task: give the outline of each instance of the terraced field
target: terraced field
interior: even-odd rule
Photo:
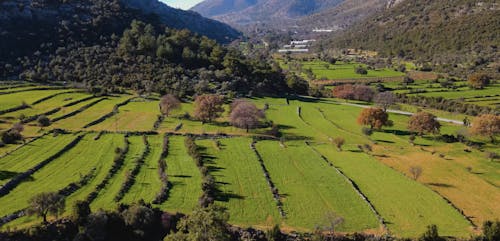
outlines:
[[[231,214],[230,218],[230,222],[245,226],[256,225],[270,227],[281,222],[281,218],[271,192],[270,188],[267,183],[262,169],[259,164],[257,157],[250,147],[251,139],[245,138],[234,138],[230,139],[221,139],[219,145],[216,144],[217,140],[205,140],[196,142],[204,149],[205,156],[211,161],[209,168],[218,183],[218,188],[219,192],[216,198],[219,204],[226,206]]]
[[[32,116],[57,108],[63,108],[48,117],[56,121],[44,129],[30,123],[25,126],[24,136],[41,138],[21,147],[22,142],[0,148],[0,153],[13,152],[0,158],[0,188],[19,174],[46,160],[50,161],[14,187],[8,194],[0,197],[0,218],[27,207],[29,198],[42,191],[60,191],[88,176],[88,180],[67,193],[65,215],[69,215],[73,204],[78,200],[90,200],[92,209],[114,210],[120,202],[129,204],[141,200],[152,202],[163,186],[158,171],[165,133],[169,133],[168,151],[165,160],[169,186],[166,200],[153,205],[167,211],[188,213],[199,205],[198,200],[202,193],[200,171],[186,151],[184,134],[206,134],[197,137],[196,144],[200,146],[210,172],[217,182],[216,203],[229,209],[231,224],[267,228],[279,223],[286,230],[312,231],[315,227],[325,225],[332,216],[341,217],[345,220],[336,230],[344,232],[367,232],[381,234],[387,232],[402,237],[415,237],[424,231],[426,225],[437,224],[442,235],[468,237],[473,228],[468,219],[477,225],[500,216],[500,209],[496,205],[500,200],[500,170],[497,163],[487,158],[486,152],[498,152],[498,145],[485,143],[481,151],[468,147],[461,143],[445,143],[432,136],[417,137],[413,146],[409,142],[407,127],[408,116],[389,114],[394,124],[368,137],[361,134],[361,127],[355,121],[361,109],[357,107],[339,104],[338,100],[300,97],[295,100],[280,98],[262,98],[248,99],[261,108],[267,106],[266,119],[279,127],[282,143],[267,134],[271,127],[247,131],[228,125],[229,104],[225,105],[226,113],[214,123],[203,124],[193,118],[193,103],[186,103],[162,122],[156,132],[151,132],[158,117],[158,97],[145,98],[131,95],[96,97],[81,93],[64,93],[72,90],[32,90],[24,85],[3,91],[20,90],[16,93],[0,95],[0,106],[7,108],[18,106],[17,100],[25,100],[28,104],[55,94],[30,108],[0,115],[0,131],[11,128],[21,114]],[[41,221],[35,217],[23,217],[6,224],[0,228],[25,227]],[[122,162],[115,171],[116,147],[124,148],[126,138],[130,144]],[[408,177],[410,166],[422,166],[423,174],[416,181]],[[134,168],[138,170],[120,200],[115,199]],[[455,134],[464,127],[443,123],[442,134]],[[331,144],[331,139],[342,136],[346,141],[341,152]],[[55,135],[46,132],[58,128],[66,129],[71,133]],[[148,153],[142,136],[126,132],[147,132]],[[80,135],[84,136],[74,147],[62,150]],[[252,136],[260,138],[256,145],[257,154],[251,147]],[[458,117],[451,113],[437,112],[441,117]],[[361,145],[371,145],[372,151],[360,150]],[[114,106],[134,98],[114,112]],[[218,134],[228,134],[233,136],[223,138]],[[61,151],[61,156],[49,159]]]
[[[177,211],[186,213],[188,212],[198,205],[198,199],[202,193],[201,190],[201,175],[193,160],[187,153],[187,151],[184,145],[184,137],[172,136],[169,140],[169,153],[166,159],[167,167],[167,172],[171,186],[167,201],[159,205],[163,209],[171,211]]]
[[[316,77],[316,79],[326,79],[330,80],[347,79],[358,79],[378,77],[399,77],[404,76],[404,73],[395,71],[387,68],[374,70],[368,70],[368,74],[364,75],[359,74],[354,71],[357,66],[362,66],[366,69],[366,65],[362,64],[338,62],[334,64],[332,64],[322,61],[314,60],[316,61],[297,61],[301,66],[302,70],[311,69],[313,73]],[[280,64],[283,69],[288,69],[289,65],[284,63],[283,61],[280,61]]]
[[[269,171],[271,178],[276,185],[283,200],[284,207],[287,218],[285,222],[287,226],[298,228],[306,228],[310,230],[319,225],[327,225],[326,214],[331,213],[343,217],[345,221],[337,229],[345,231],[375,229],[379,227],[376,217],[370,209],[368,204],[356,193],[354,187],[332,168],[317,154],[310,149],[301,141],[288,142],[286,148],[281,148],[276,141],[263,141],[257,143],[256,147]]]

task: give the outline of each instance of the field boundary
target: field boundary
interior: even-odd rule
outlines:
[[[56,122],[60,120],[66,119],[76,115],[97,104],[102,101],[109,99],[109,98],[104,97],[90,103],[74,111],[60,117],[56,118],[53,119],[52,122]]]
[[[89,180],[93,178],[96,174],[96,168],[93,168],[89,173],[81,177],[80,181],[73,182],[69,184],[65,187],[59,190],[57,193],[65,198],[69,196],[77,191],[84,186],[88,184]],[[19,210],[12,213],[3,217],[0,217],[0,227],[10,222],[22,217],[26,215],[26,212],[28,208],[24,208],[26,209]]]
[[[359,83],[367,83],[388,82],[395,82],[402,81],[404,80],[404,76],[396,76],[392,77],[376,77],[354,78],[337,79],[325,80],[312,80],[311,83],[316,85],[325,86],[334,86],[338,84]]]
[[[135,165],[131,172],[126,175],[126,178],[121,187],[117,195],[115,196],[114,201],[117,202],[121,201],[125,195],[131,188],[135,183],[135,179],[137,175],[140,171],[144,163],[147,156],[150,152],[151,148],[146,136],[144,134],[143,139],[143,141],[145,146],[144,150],[141,155],[141,156],[134,160],[135,164]]]
[[[120,170],[123,165],[123,163],[129,150],[129,145],[130,143],[127,136],[124,136],[124,141],[125,145],[123,149],[115,156],[113,163],[106,176],[98,185],[96,185],[95,189],[87,195],[86,199],[85,199],[89,204],[93,202],[100,192],[108,184],[110,179],[113,178],[116,173]]]
[[[280,196],[279,191],[272,180],[263,160],[255,145],[256,145],[256,141],[255,140],[251,142],[250,148],[252,149],[256,156],[263,172],[269,187],[274,199],[275,199],[277,208],[282,218],[286,218],[286,214],[283,208],[283,204]]]
[[[390,234],[390,232],[387,227],[385,223],[384,219],[376,209],[367,196],[363,194],[364,193],[360,190],[358,185],[351,179],[346,175],[337,167],[325,156],[314,148],[311,145],[308,141],[305,141],[305,143],[312,151],[318,155],[331,167],[335,169],[337,173],[341,175],[351,186],[355,191],[368,205],[379,221],[380,225],[383,227],[384,231]]]
[[[86,134],[83,134],[78,136],[72,141],[56,153],[38,164],[31,168],[29,170],[18,175],[13,178],[3,186],[0,189],[0,197],[4,196],[7,194],[23,181],[30,176],[54,160],[60,157],[60,156],[74,147],[80,142],[85,135]]]
[[[171,183],[169,182],[168,173],[166,172],[167,168],[166,158],[168,157],[169,153],[169,135],[165,134],[163,138],[162,151],[160,157],[158,161],[158,172],[159,178],[162,184],[162,185],[154,200],[151,202],[154,204],[160,204],[164,202],[169,199],[168,198],[170,193]]]
[[[119,107],[126,105],[133,100],[137,98],[138,97],[132,97],[120,103],[116,104],[111,112],[89,123],[82,127],[85,129],[92,126],[96,125],[103,122],[107,119],[119,113]]]

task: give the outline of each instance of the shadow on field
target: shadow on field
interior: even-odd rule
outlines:
[[[182,178],[190,178],[193,176],[187,175],[171,175],[171,177]]]
[[[442,183],[426,183],[429,185],[437,187],[451,188],[455,188],[455,186],[453,185]]]
[[[382,130],[382,132],[396,135],[401,136],[408,136],[412,134],[412,132],[403,130],[389,129],[386,129]]]
[[[382,140],[377,139],[377,140],[374,141],[385,143],[392,144],[396,143],[394,141]]]
[[[6,171],[4,171],[0,170],[0,180],[3,180],[10,179],[16,176],[21,173],[16,172]],[[33,179],[32,177],[29,178]]]

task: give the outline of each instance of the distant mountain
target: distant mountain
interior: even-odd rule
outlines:
[[[191,11],[185,11],[172,8],[163,3],[158,0],[120,0],[128,7],[139,9],[145,13],[152,13],[158,15],[162,23],[169,27],[180,29],[186,28],[194,32],[222,42],[228,42],[240,36],[239,32],[227,25],[217,21],[203,17],[198,13]]]
[[[280,23],[293,23],[296,19],[334,7],[343,2],[345,0],[207,0],[192,8],[193,11],[197,11],[204,16],[209,17],[234,25],[244,25],[258,23],[269,23],[275,27],[284,27]]]
[[[331,47],[345,47],[375,50],[386,56],[397,56],[424,62],[432,62],[437,66],[445,68],[460,68],[472,71],[478,67],[494,63],[498,66],[499,56],[498,45],[500,41],[500,4],[495,0],[442,0],[438,1],[430,0],[413,0],[411,1],[404,1],[397,5],[356,24],[350,28],[344,33],[331,41]]]
[[[359,21],[371,16],[379,11],[396,6],[402,0],[345,0],[340,4],[332,8],[329,8],[318,13],[306,16],[297,21],[296,25],[304,29],[324,28],[326,29],[339,30],[344,29]]]

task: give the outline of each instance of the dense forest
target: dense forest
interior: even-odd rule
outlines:
[[[120,1],[87,0],[77,4],[55,1],[32,1],[31,6],[42,9],[40,15],[29,19],[13,17],[2,18],[2,31],[0,53],[0,79],[21,79],[38,82],[61,82],[86,87],[95,92],[119,91],[123,87],[144,91],[167,92],[181,96],[207,92],[254,94],[285,92],[289,91],[284,81],[285,77],[277,65],[273,65],[264,59],[248,59],[237,50],[224,47],[215,41],[186,30],[179,30],[165,27],[157,15],[129,8]],[[52,16],[54,8],[58,10],[56,16]],[[39,16],[43,21],[35,21]]]

